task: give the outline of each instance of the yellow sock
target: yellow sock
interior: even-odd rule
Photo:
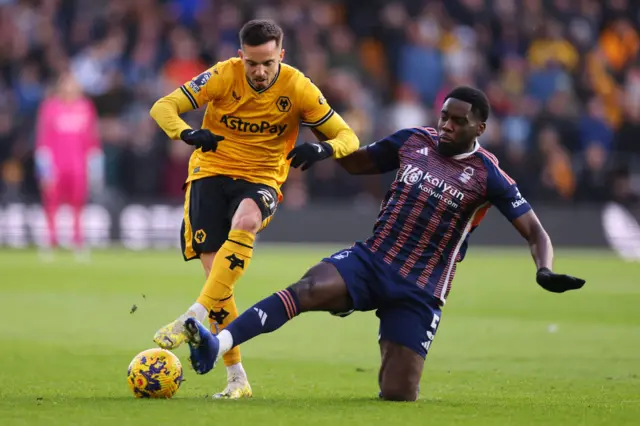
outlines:
[[[233,288],[235,284],[247,268],[252,256],[255,234],[240,230],[231,230],[227,240],[217,253],[213,262],[211,271],[197,301],[205,307],[209,313],[209,320],[212,332],[220,331],[224,328],[239,315],[233,293]],[[223,357],[225,366],[235,365],[241,361],[240,347],[236,346],[226,353]]]
[[[230,322],[236,319],[239,315],[234,296],[233,295],[229,298],[216,304],[210,312],[209,319],[210,327],[212,332],[216,333],[227,327]],[[224,354],[223,358],[225,366],[235,365],[241,361],[241,356],[240,347],[236,346]]]
[[[230,298],[233,293],[233,288],[238,279],[243,275],[251,260],[255,238],[255,234],[247,231],[239,230],[231,230],[227,239],[215,256],[210,273],[202,290],[197,302],[204,306],[209,313],[218,304]]]

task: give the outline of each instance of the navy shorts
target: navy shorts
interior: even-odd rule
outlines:
[[[376,315],[380,320],[379,339],[396,343],[409,348],[425,358],[436,332],[441,316],[441,304],[439,300],[416,285],[404,279],[370,251],[361,243],[357,243],[352,247],[342,250],[322,260],[335,266],[346,284],[353,303],[353,310],[345,313],[333,313],[343,317],[354,311],[367,311],[376,310]]]

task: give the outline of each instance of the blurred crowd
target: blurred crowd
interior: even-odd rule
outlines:
[[[254,17],[276,19],[285,31],[286,62],[302,70],[322,89],[329,102],[357,132],[363,145],[403,127],[435,125],[444,95],[455,85],[468,84],[483,88],[490,98],[493,113],[480,143],[496,154],[505,170],[518,181],[524,197],[546,203],[602,202],[611,199],[629,203],[636,202],[640,164],[640,3],[635,0],[334,0],[0,0],[0,189],[5,199],[38,197],[33,169],[34,128],[40,106],[59,74],[69,69],[98,111],[101,144],[106,158],[105,189],[101,194],[128,200],[182,200],[181,184],[186,175],[190,146],[167,139],[147,114],[154,101],[218,61],[236,55],[238,30],[245,21]],[[358,178],[347,177],[334,162],[322,162],[305,174],[294,170],[284,189],[285,203],[293,208],[315,201],[379,200],[391,176]],[[203,110],[187,114],[187,121],[197,128]],[[313,138],[309,132],[301,132],[301,141]]]

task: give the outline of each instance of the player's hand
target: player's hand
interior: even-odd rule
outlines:
[[[302,166],[301,170],[306,170],[311,167],[314,163],[330,157],[333,155],[333,149],[331,145],[326,142],[316,142],[314,143],[304,143],[293,148],[289,153],[287,157],[287,160],[291,159],[291,166],[295,168]]]
[[[538,270],[536,276],[536,280],[539,285],[550,292],[558,293],[562,293],[569,290],[574,290],[582,288],[585,283],[585,280],[572,276],[561,274],[557,274],[544,267]]]
[[[198,130],[188,129],[181,132],[181,139],[186,143],[197,148],[201,148],[203,153],[208,151],[215,152],[220,141],[224,140],[223,136],[216,135],[207,129],[200,129]]]

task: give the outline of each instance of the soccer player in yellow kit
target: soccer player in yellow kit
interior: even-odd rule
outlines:
[[[239,34],[241,47],[238,56],[218,63],[154,104],[149,113],[170,138],[183,141],[195,147],[189,163],[189,171],[185,186],[185,212],[181,234],[184,260],[200,259],[207,277],[206,282],[196,302],[180,317],[157,331],[154,340],[161,348],[174,349],[185,341],[184,320],[191,315],[203,323],[208,318],[213,331],[224,329],[238,314],[233,292],[234,286],[250,264],[256,234],[267,226],[282,198],[280,187],[286,180],[290,166],[305,170],[319,160],[345,157],[359,148],[359,140],[353,131],[329,105],[318,88],[298,70],[283,63],[282,29],[270,20],[253,20],[244,25]],[[250,397],[252,393],[238,350],[232,350],[225,355],[224,362],[227,368],[227,388],[213,397],[232,398]],[[178,115],[207,105],[201,130],[191,129]],[[309,126],[320,141],[295,145],[300,125]]]

